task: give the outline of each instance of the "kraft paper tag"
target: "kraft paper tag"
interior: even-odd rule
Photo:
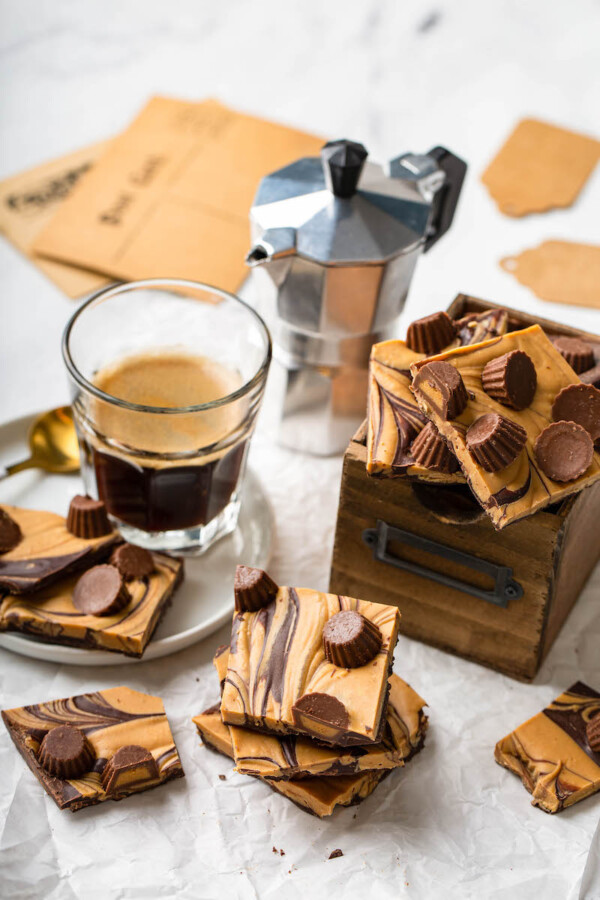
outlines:
[[[546,241],[537,247],[524,251],[519,255],[502,259],[500,264],[502,268],[514,275],[518,281],[530,288],[540,298],[547,301],[586,306],[600,309],[600,246],[596,246],[562,241]]]
[[[482,180],[501,211],[508,216],[518,217],[533,213],[538,213],[559,207],[569,207],[574,201],[600,158],[600,141],[541,121],[527,119],[520,122],[482,176]]]
[[[41,165],[0,182],[0,228],[9,241],[15,246],[68,296],[74,298],[93,292],[111,281],[101,274],[87,271],[66,263],[48,260],[36,255],[32,249],[34,242],[72,190],[86,175],[110,143],[106,140]]]
[[[248,272],[244,259],[250,245],[249,212],[260,177],[303,156],[316,156],[324,140],[300,131],[238,113],[212,100],[196,103],[158,97],[152,98],[129,128],[113,142],[100,161],[59,210],[35,242],[35,251],[47,257],[96,270],[124,280],[148,277],[178,277],[204,281],[229,290],[236,290]]]

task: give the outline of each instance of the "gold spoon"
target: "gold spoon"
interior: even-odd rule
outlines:
[[[0,466],[0,480],[28,468],[40,468],[51,473],[71,473],[79,470],[80,466],[79,448],[71,408],[64,406],[49,411],[37,417],[29,429],[28,441],[31,455],[27,459],[6,467]]]

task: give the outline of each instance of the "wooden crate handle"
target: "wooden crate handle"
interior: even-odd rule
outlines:
[[[377,520],[376,528],[366,529],[362,534],[363,541],[372,548],[374,560],[412,573],[484,600],[498,606],[507,608],[510,600],[515,600],[523,596],[523,588],[512,576],[512,568],[498,565],[442,544],[390,525],[382,520]],[[494,588],[489,591],[446,574],[399,557],[389,551],[388,547],[389,541],[397,541],[418,549],[457,563],[478,572],[491,576],[494,580]]]

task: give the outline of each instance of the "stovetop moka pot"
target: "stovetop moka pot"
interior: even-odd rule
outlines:
[[[406,299],[416,262],[450,228],[467,168],[462,160],[440,146],[423,155],[403,154],[384,167],[368,161],[364,145],[344,139],[326,143],[319,158],[303,158],[269,175],[261,180],[250,215],[253,244],[245,260],[257,273],[258,304],[271,329],[274,343],[274,375],[280,380],[281,443],[321,455],[343,451],[352,432],[364,417],[369,353],[373,343],[391,337]]]

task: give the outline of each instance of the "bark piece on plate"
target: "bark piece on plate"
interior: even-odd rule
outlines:
[[[14,548],[0,556],[0,590],[8,590],[19,594],[37,590],[70,573],[81,570],[105,559],[120,538],[116,531],[99,537],[86,539],[75,536],[68,531],[64,517],[51,512],[31,510],[7,505],[0,505],[0,510],[4,511],[20,528],[22,539]]]
[[[0,593],[0,631],[15,631],[34,636],[46,642],[84,648],[107,650],[137,657],[141,657],[159,622],[171,603],[173,596],[183,577],[183,561],[164,554],[153,553],[153,574],[126,582],[129,600],[125,606],[109,614],[95,615],[79,610],[72,600],[78,584],[81,580],[78,576],[72,576],[41,590],[22,596]]]

